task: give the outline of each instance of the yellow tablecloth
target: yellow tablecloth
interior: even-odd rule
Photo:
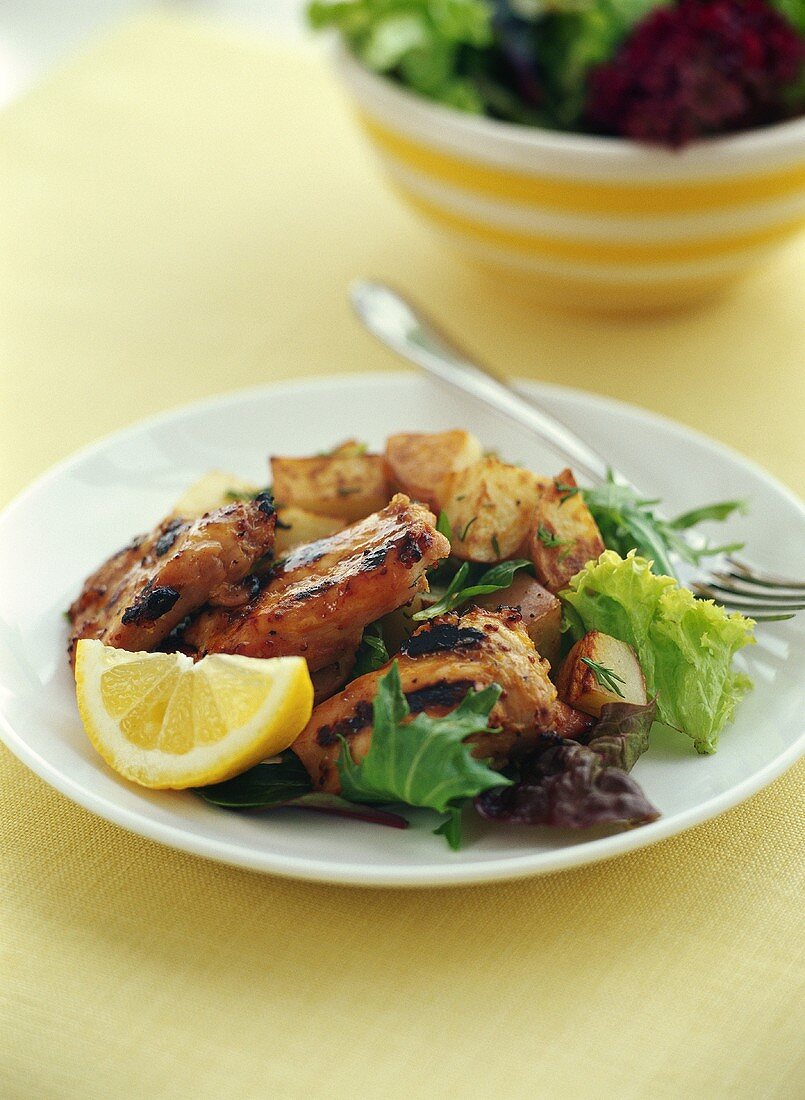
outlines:
[[[139,840],[71,805],[0,750],[0,942],[0,1094],[5,1097],[650,1097],[791,1097],[802,1093],[801,1028],[801,768],[729,814],[678,838],[604,865],[509,885],[447,891],[373,891],[298,884],[222,867]],[[465,332],[467,345],[511,371],[605,392],[677,417],[739,447],[787,481],[803,486],[803,240],[724,302],[692,314],[634,322],[575,319],[546,313],[445,253],[382,186],[334,82],[319,60],[196,23],[155,15],[133,23],[54,74],[0,118],[0,383],[2,390],[0,493],[5,499],[54,461],[87,441],[147,414],[198,396],[268,379],[397,365],[357,329],[344,304],[344,285],[356,274],[378,274],[412,290]]]

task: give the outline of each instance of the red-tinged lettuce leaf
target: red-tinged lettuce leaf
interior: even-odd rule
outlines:
[[[657,706],[655,698],[644,705],[625,703],[610,703],[603,706],[600,719],[587,736],[586,745],[598,755],[606,766],[619,768],[626,772],[630,772],[641,755],[648,749],[650,728],[655,720]]]
[[[652,821],[661,816],[631,776],[620,768],[611,766],[591,747],[550,734],[544,734],[535,752],[522,762],[511,786],[493,788],[478,795],[475,800],[476,809],[485,818],[509,823],[574,828],[586,828],[603,825],[635,826]]]
[[[263,762],[238,776],[224,782],[196,789],[196,793],[210,804],[230,810],[258,810],[283,807],[290,807],[322,812],[402,829],[409,827],[407,820],[401,816],[372,806],[356,805],[329,793],[314,791],[308,774],[301,761],[290,749],[275,760]]]
[[[408,829],[409,822],[403,816],[377,807],[352,803],[336,795],[320,792],[315,792],[280,805],[338,816],[399,829]]]

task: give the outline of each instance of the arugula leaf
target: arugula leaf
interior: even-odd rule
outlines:
[[[511,559],[493,565],[483,572],[476,582],[477,585],[490,586],[497,588],[508,588],[512,583],[515,575],[519,570],[532,567],[532,562],[527,559]]]
[[[341,752],[337,763],[344,797],[353,802],[368,803],[401,802],[450,814],[459,803],[493,786],[505,785],[508,781],[473,756],[466,739],[474,734],[495,731],[488,726],[489,715],[503,689],[495,683],[476,693],[471,689],[456,709],[439,719],[421,712],[409,722],[410,709],[402,691],[398,665],[396,660],[380,682],[373,704],[373,735],[368,753],[358,764],[353,760],[347,741],[343,739]],[[456,826],[454,821],[444,835],[456,838]]]
[[[456,851],[460,849],[462,841],[462,806],[454,806],[449,808],[448,817],[433,831],[434,835],[440,835],[445,837],[450,847]]]
[[[399,815],[374,808],[358,807],[337,796],[323,792],[314,791],[308,774],[303,764],[290,749],[275,760],[266,761],[227,781],[196,789],[195,793],[209,804],[231,810],[252,810],[289,807],[325,812],[398,828],[406,828],[408,823]]]
[[[747,510],[747,502],[743,500],[733,500],[700,507],[681,514],[674,519],[670,521],[670,526],[675,529],[687,529],[701,522],[708,521],[724,521],[731,515],[735,513],[745,514]]]
[[[514,559],[496,564],[483,571],[472,583],[466,584],[470,580],[471,570],[470,563],[463,563],[450,582],[443,595],[434,604],[415,613],[412,617],[415,621],[425,621],[452,611],[477,596],[487,594],[510,587],[517,570],[530,567],[532,563],[527,559]]]
[[[389,661],[389,655],[383,637],[381,623],[377,621],[366,626],[357,652],[355,664],[351,675],[350,681],[382,667]]]
[[[744,543],[734,543],[718,546],[707,543],[700,549],[690,547],[680,532],[707,520],[723,521],[736,512],[745,512],[746,504],[742,501],[729,501],[701,507],[687,512],[670,521],[658,517],[652,509],[660,501],[640,498],[631,488],[616,483],[610,470],[605,485],[581,490],[583,497],[599,528],[605,545],[624,557],[632,550],[654,562],[656,573],[673,577],[677,576],[671,558],[673,554],[696,566],[706,557],[740,549]]]

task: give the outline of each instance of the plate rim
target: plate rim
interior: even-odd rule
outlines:
[[[86,810],[131,832],[180,851],[223,863],[286,878],[339,885],[389,887],[438,887],[471,885],[524,878],[599,862],[669,839],[711,819],[742,802],[783,774],[805,753],[805,725],[795,741],[764,767],[728,789],[689,809],[637,829],[584,841],[561,849],[488,859],[471,864],[421,864],[408,866],[348,863],[260,851],[232,841],[200,837],[177,825],[154,821],[143,811],[129,810],[64,774],[25,742],[4,714],[0,712],[0,739],[17,758],[50,786]],[[308,376],[225,391],[163,410],[111,432],[69,454],[36,477],[0,511],[1,528],[30,497],[73,466],[114,443],[182,416],[237,403],[251,396],[284,390],[289,394],[333,385],[346,388],[361,384],[394,386],[418,376],[415,371],[367,371]],[[805,506],[796,493],[753,460],[703,432],[640,406],[591,391],[532,379],[518,378],[515,384],[528,394],[548,391],[617,411],[639,420],[653,422],[675,435],[694,439],[771,486],[805,518]]]

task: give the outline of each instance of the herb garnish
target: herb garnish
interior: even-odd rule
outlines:
[[[582,657],[580,662],[587,666],[593,673],[598,684],[605,689],[610,691],[622,698],[626,698],[618,686],[618,683],[625,684],[625,680],[611,669],[587,657]]]
[[[465,541],[468,533],[473,524],[477,521],[478,516],[473,516],[468,522],[461,533],[457,536],[458,540],[462,542]]]
[[[577,494],[580,490],[578,486],[568,484],[563,482],[555,481],[554,485],[556,489],[560,494],[560,504],[564,503],[569,499]]]
[[[571,540],[561,538],[547,528],[541,523],[539,523],[536,533],[538,540],[547,548],[557,548],[568,544]]]
[[[374,807],[355,805],[336,795],[314,790],[306,768],[292,750],[287,750],[278,757],[261,763],[234,778],[198,789],[194,792],[209,804],[229,810],[244,811],[289,807],[333,814],[397,828],[406,828],[408,823],[399,815]]]

